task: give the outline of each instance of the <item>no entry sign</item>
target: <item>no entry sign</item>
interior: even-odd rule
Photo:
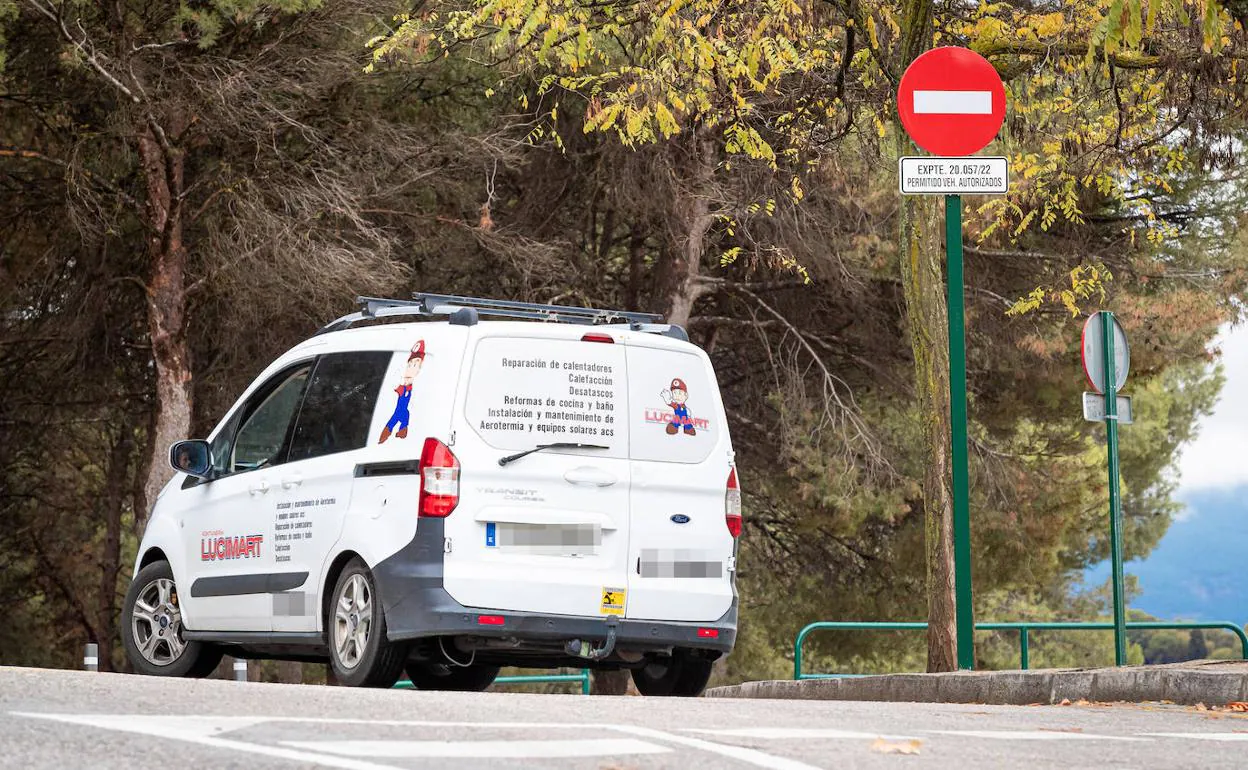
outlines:
[[[978,152],[996,136],[1003,122],[1006,104],[1004,86],[993,66],[982,56],[966,48],[942,47],[927,52],[915,59],[906,70],[898,86],[897,105],[902,125],[915,143],[925,150],[939,156],[965,156]]]

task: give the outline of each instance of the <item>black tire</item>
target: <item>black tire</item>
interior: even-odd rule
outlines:
[[[326,603],[326,640],[329,648],[330,662],[338,682],[345,686],[387,688],[394,686],[402,671],[407,655],[407,645],[393,643],[388,640],[384,613],[371,571],[359,558],[353,558],[343,569]],[[349,607],[342,607],[344,600],[348,601]]]
[[[711,676],[713,667],[713,661],[697,658],[686,658],[681,663],[681,672],[670,695],[680,697],[699,697],[704,691]]]
[[[428,690],[478,692],[486,690],[494,681],[500,670],[498,666],[474,665],[464,667],[447,664],[441,664],[425,662],[410,662],[405,670],[417,690]]]
[[[158,561],[144,567],[136,574],[124,599],[120,631],[126,656],[135,672],[144,675],[195,678],[205,678],[214,671],[222,659],[223,651],[218,646],[200,642],[182,640],[181,617],[172,570],[166,561]],[[139,617],[136,621],[136,606],[142,597],[144,607],[152,607],[151,613],[139,607]]]
[[[640,694],[653,697],[696,697],[702,694],[711,676],[713,661],[685,656],[678,656],[649,662],[644,666],[632,671],[633,680]]]

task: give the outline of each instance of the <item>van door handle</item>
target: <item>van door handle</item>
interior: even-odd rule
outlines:
[[[283,488],[288,490],[301,485],[303,479],[299,473],[283,479],[281,483]]]
[[[263,478],[252,483],[249,487],[249,491],[251,495],[263,494],[267,493],[270,487],[268,480]]]
[[[565,480],[573,484],[606,487],[615,484],[618,480],[616,476],[604,470],[590,466],[583,466],[567,471],[564,475]]]

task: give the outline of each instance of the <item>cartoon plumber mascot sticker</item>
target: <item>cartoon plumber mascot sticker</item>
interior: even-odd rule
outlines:
[[[671,383],[670,390],[663,390],[660,395],[664,402],[673,410],[674,416],[671,422],[667,424],[666,433],[670,435],[676,435],[682,427],[686,435],[696,435],[696,431],[686,403],[688,398],[688,389],[684,381],[679,378],[674,378]]]
[[[407,361],[399,384],[395,389],[397,396],[397,402],[393,413],[383,430],[380,437],[379,443],[384,443],[392,435],[399,439],[403,439],[407,437],[410,418],[410,404],[414,378],[420,373],[425,355],[425,342],[421,338],[412,348]]]

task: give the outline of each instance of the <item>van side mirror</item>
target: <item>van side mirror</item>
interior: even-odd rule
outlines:
[[[173,469],[206,480],[210,475],[213,467],[210,446],[208,442],[203,440],[184,440],[173,444],[170,449],[169,462]]]

